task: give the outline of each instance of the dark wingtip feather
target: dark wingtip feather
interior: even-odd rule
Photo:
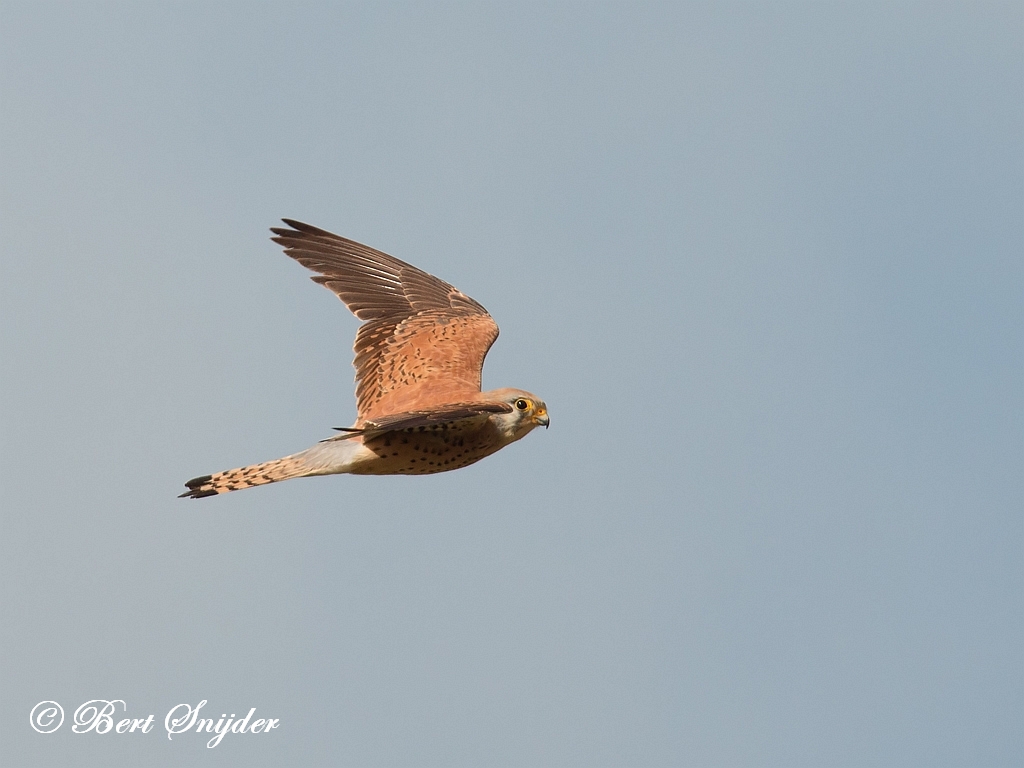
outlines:
[[[288,225],[292,229],[274,228],[270,230],[279,235],[294,235],[297,233],[303,233],[322,236],[338,237],[330,232],[294,219],[282,218],[283,222]]]

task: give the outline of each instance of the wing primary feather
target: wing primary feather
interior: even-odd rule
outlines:
[[[272,227],[272,240],[283,247],[285,254],[313,272],[312,279],[332,291],[364,323],[355,339],[356,393],[359,425],[396,413],[406,413],[434,407],[443,410],[448,404],[472,401],[480,394],[480,381],[484,357],[498,335],[498,328],[483,306],[448,283],[390,255],[297,220],[281,219],[290,228]]]

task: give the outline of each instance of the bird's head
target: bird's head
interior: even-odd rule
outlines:
[[[546,405],[540,398],[526,391],[512,388],[505,388],[482,393],[482,398],[492,402],[501,402],[510,406],[512,412],[492,415],[491,419],[508,438],[510,442],[521,438],[538,426],[548,427],[550,422]]]

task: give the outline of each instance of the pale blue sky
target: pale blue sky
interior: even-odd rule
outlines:
[[[3,617],[0,629],[0,761],[7,765],[639,766],[1024,765],[1024,131],[1024,17],[1018,4],[217,4],[4,4],[0,8],[0,361]],[[350,346],[358,322],[267,237],[280,216],[294,217],[380,248],[444,278],[487,306],[503,330],[485,366],[484,387],[526,387],[548,401],[553,426],[464,471],[423,478],[316,477],[194,502],[175,498],[189,477],[298,451],[354,417]],[[134,717],[205,699],[216,714],[256,709],[282,726],[264,737],[233,736],[209,751],[200,736],[35,734],[26,721],[34,703],[53,698],[69,711],[93,698],[124,699]]]

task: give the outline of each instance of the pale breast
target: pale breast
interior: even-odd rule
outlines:
[[[375,456],[363,461],[351,470],[352,474],[382,475],[395,474],[430,474],[453,470],[469,465],[497,451],[504,445],[496,428],[489,422],[468,425],[450,422],[400,430],[364,440],[364,446]]]

